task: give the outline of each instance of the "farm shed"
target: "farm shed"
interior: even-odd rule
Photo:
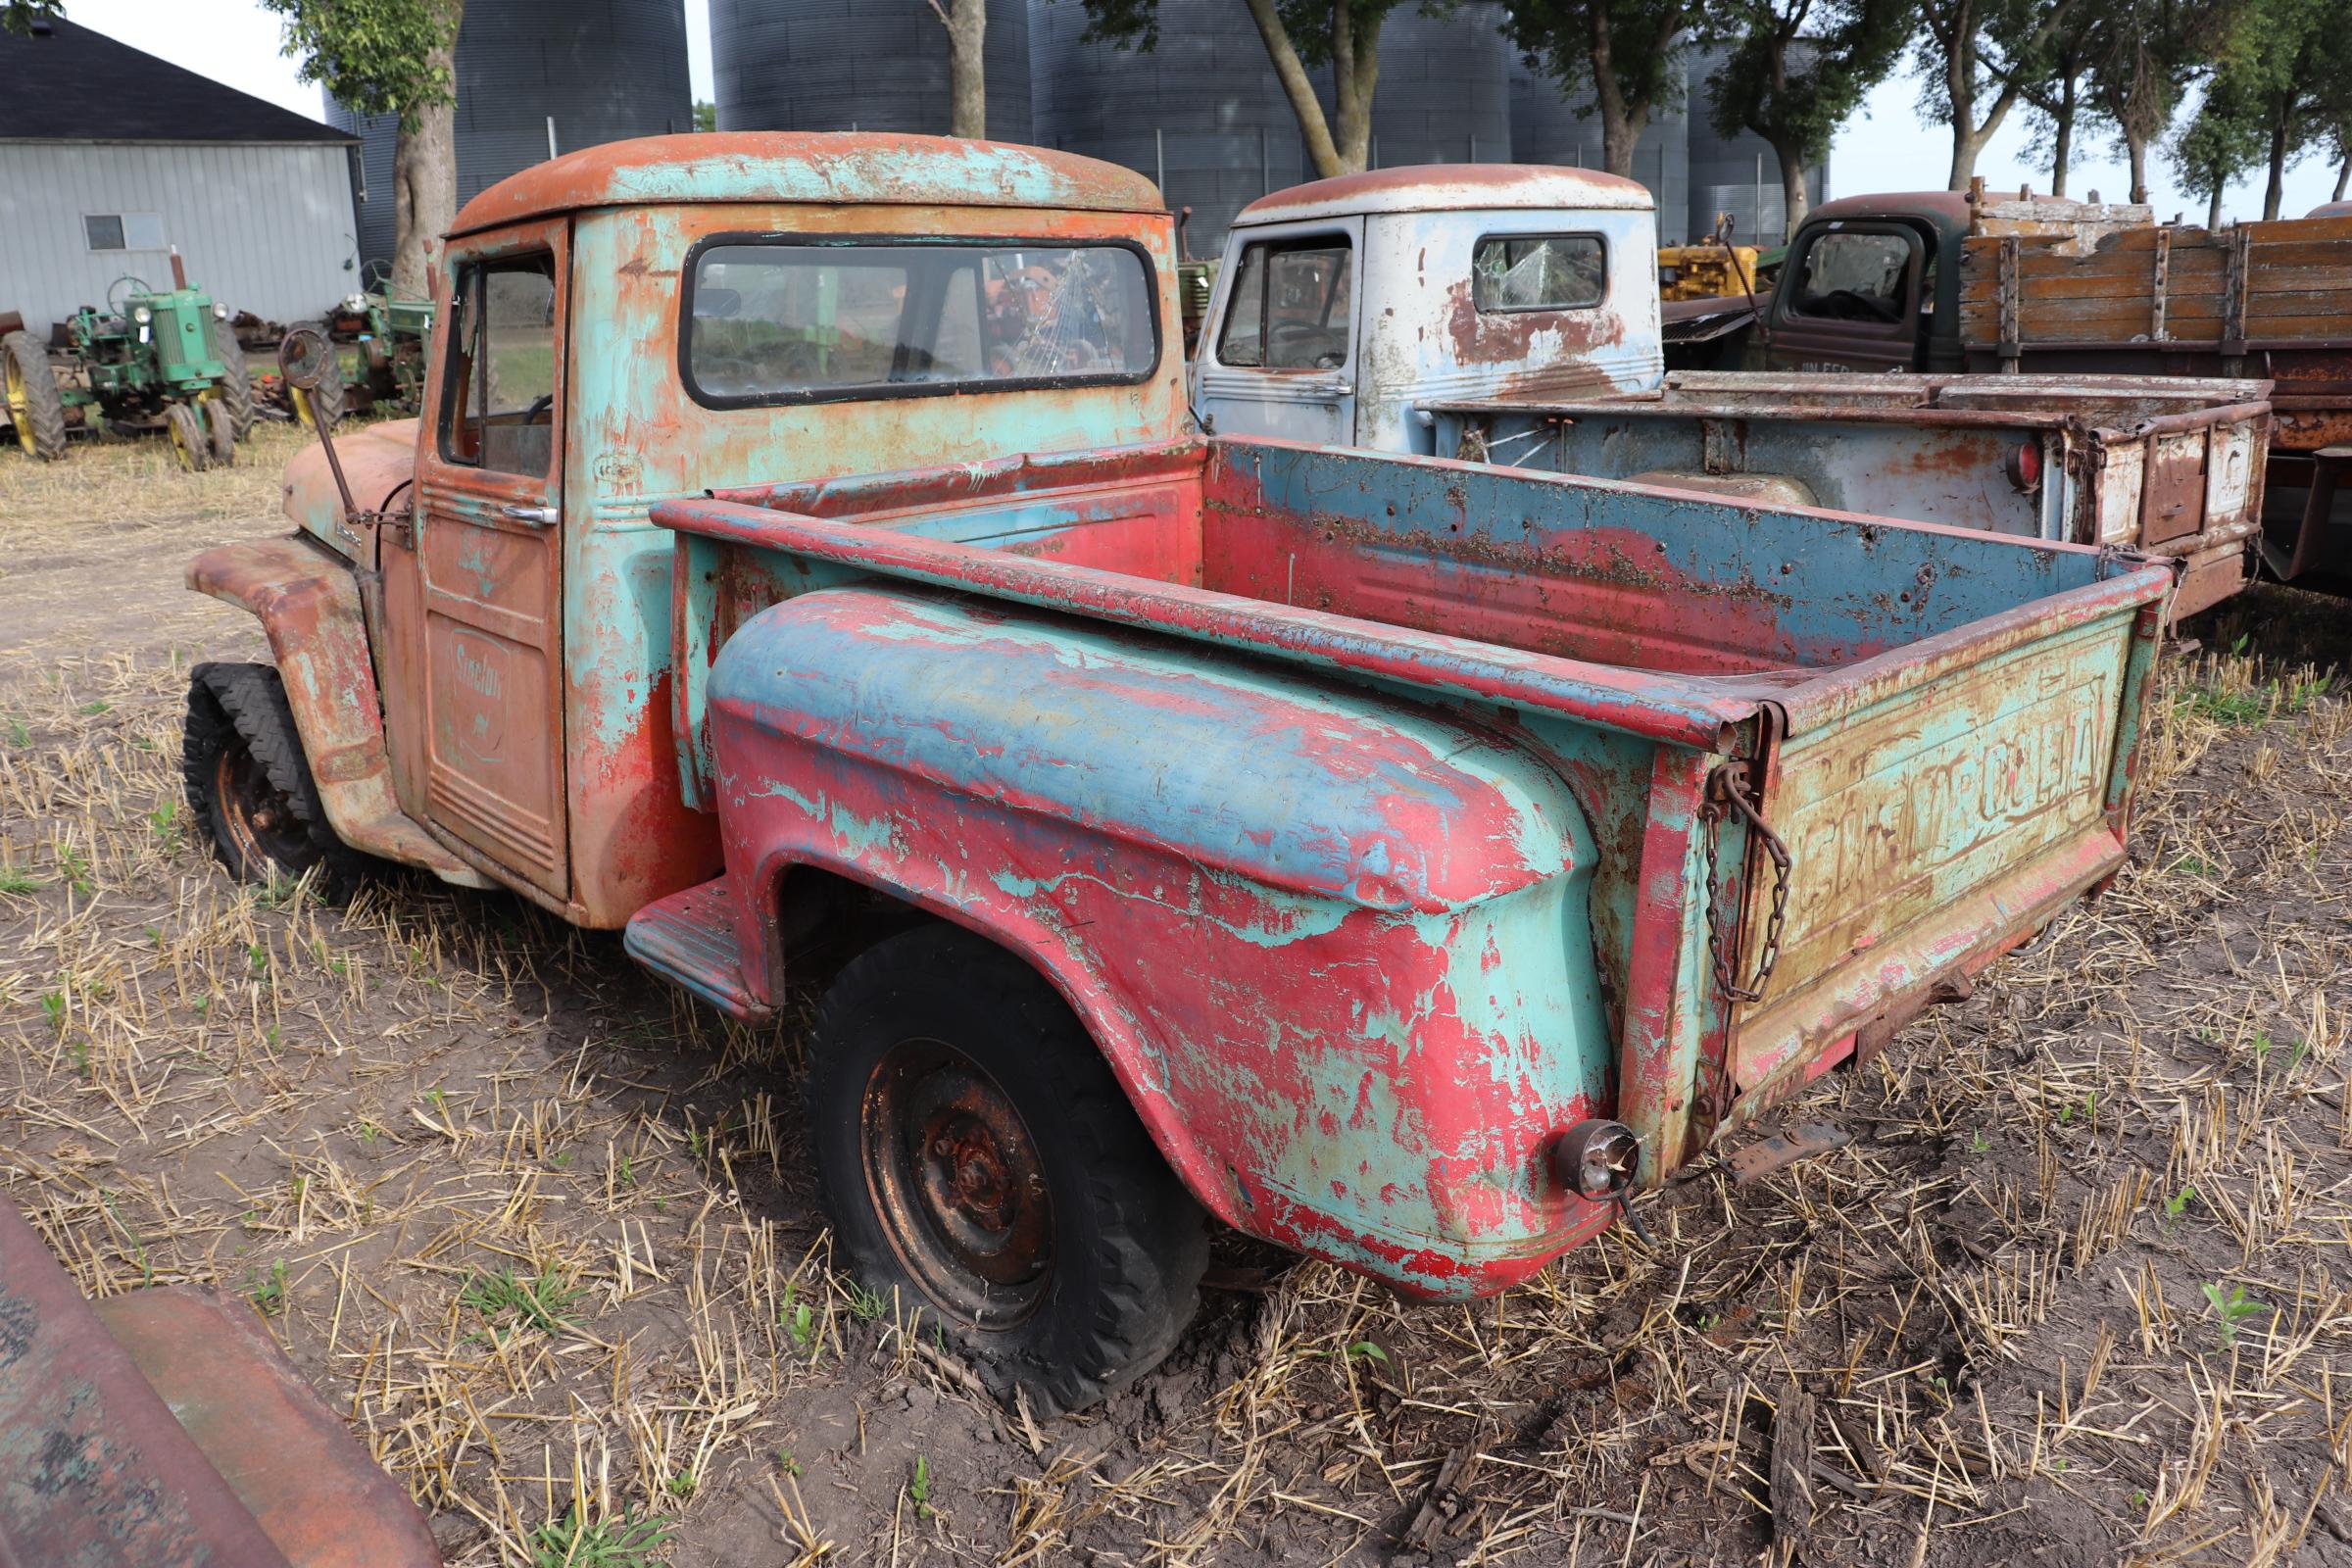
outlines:
[[[172,287],[169,246],[179,246],[190,281],[229,307],[280,321],[314,318],[359,286],[349,135],[71,23],[55,20],[25,35],[0,30],[0,312],[16,311],[40,338],[81,305],[103,306],[111,283],[131,273],[162,289]]]

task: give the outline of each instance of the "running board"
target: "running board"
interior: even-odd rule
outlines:
[[[721,877],[647,905],[628,920],[623,935],[624,950],[648,969],[697,996],[735,1019],[760,1023],[773,1017],[775,1008],[755,997],[743,975],[726,877]]]

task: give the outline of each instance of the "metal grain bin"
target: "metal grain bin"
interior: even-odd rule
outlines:
[[[718,127],[727,130],[858,130],[943,134],[950,128],[950,72],[947,34],[927,0],[710,0],[710,28]],[[1008,142],[1032,141],[1030,0],[989,0],[984,54],[989,138]]]

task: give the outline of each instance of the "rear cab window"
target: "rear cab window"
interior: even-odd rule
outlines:
[[[1822,233],[1807,247],[1797,272],[1790,307],[1792,314],[1824,319],[1884,323],[1900,322],[1910,302],[1915,239],[1901,231],[1846,229]]]
[[[1348,236],[1335,234],[1255,242],[1245,247],[1239,263],[1216,351],[1217,363],[1230,368],[1293,370],[1338,369],[1348,364],[1351,345],[1352,246]]]
[[[1480,239],[1473,253],[1473,302],[1481,313],[1568,311],[1595,308],[1605,300],[1607,288],[1606,249],[1601,237],[1593,234],[1548,234],[1541,235],[1491,235]]]
[[[680,349],[682,377],[695,401],[713,408],[1144,381],[1158,366],[1160,335],[1152,271],[1141,248],[1124,243],[931,240],[913,236],[855,240],[717,235],[697,245],[691,257]]]

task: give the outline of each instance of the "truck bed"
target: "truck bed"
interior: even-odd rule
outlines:
[[[1725,503],[1670,490],[1262,441],[1214,441],[743,492],[659,506],[654,519],[680,533],[673,588],[677,732],[696,739],[681,781],[691,801],[710,802],[717,776],[706,727],[708,674],[734,631],[799,594],[847,586],[973,597],[1048,636],[1057,617],[1110,623],[1298,680],[1364,687],[1406,710],[1433,706],[1535,752],[1570,784],[1603,852],[1590,893],[1593,952],[1617,1034],[1620,1113],[1666,1167],[1854,1047],[1858,1036],[1993,957],[2120,865],[2138,724],[2172,567],[2111,551],[1791,509]],[[1705,985],[1711,872],[1702,872],[1699,793],[1730,763],[1755,781],[1762,818],[1794,855],[1781,962],[1750,1003]],[[1732,817],[1717,826],[1729,925],[1751,952],[1771,914],[1763,837]],[[1085,682],[1074,670],[1062,725],[1089,724]]]
[[[2270,385],[2260,380],[1928,374],[1676,372],[1658,392],[1574,402],[1509,397],[1432,406],[1438,451],[1546,471],[1761,495],[1774,500],[2022,536],[2136,547],[2189,564],[2174,613],[2193,614],[2245,582],[2247,546],[2258,530]]]

